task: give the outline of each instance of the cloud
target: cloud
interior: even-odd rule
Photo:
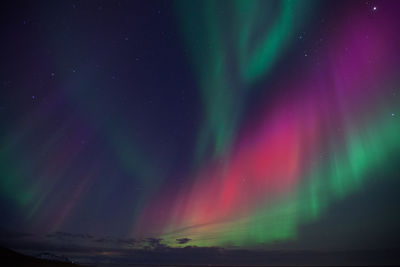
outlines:
[[[35,236],[31,233],[23,232],[14,231],[0,230],[0,239],[19,239],[24,238],[31,237]]]
[[[68,239],[78,238],[81,239],[92,239],[93,237],[92,235],[88,234],[76,234],[65,232],[58,231],[58,232],[51,233],[46,235],[46,237],[51,238]]]
[[[176,239],[177,243],[180,244],[185,244],[189,242],[190,241],[192,240],[188,238],[178,238],[180,239]]]
[[[117,242],[124,245],[128,245],[133,246],[137,245],[140,241],[137,240],[132,238],[128,238],[130,239],[118,239]]]
[[[98,238],[94,240],[94,242],[99,243],[113,243],[114,241],[113,239],[107,238]]]
[[[144,244],[144,248],[147,249],[164,249],[169,247],[161,242],[164,240],[160,238],[145,238],[142,243]]]

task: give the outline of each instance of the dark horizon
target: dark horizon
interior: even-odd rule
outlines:
[[[247,249],[233,248],[205,247],[195,247],[189,246],[182,248],[176,248],[160,246],[136,249],[130,248],[107,248],[107,246],[99,247],[69,246],[59,246],[49,243],[28,243],[18,247],[15,251],[40,259],[51,259],[51,261],[72,263],[81,265],[98,266],[397,266],[399,259],[399,250],[359,250],[325,251],[297,250],[298,251],[282,250]]]

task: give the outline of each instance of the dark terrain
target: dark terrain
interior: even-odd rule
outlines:
[[[0,247],[0,259],[1,257],[3,263],[2,266],[30,266],[59,267],[75,267],[82,266],[73,263],[54,261],[53,260],[39,259],[29,256],[21,254],[6,248],[2,247]]]

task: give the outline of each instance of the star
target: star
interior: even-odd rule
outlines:
[[[377,7],[375,6],[373,6],[373,11],[376,11],[377,9]]]

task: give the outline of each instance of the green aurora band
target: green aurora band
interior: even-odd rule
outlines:
[[[288,0],[279,2],[267,1],[246,1],[242,0],[232,1],[232,6],[224,7],[222,1],[205,0],[207,1],[177,1],[177,7],[187,46],[189,50],[199,84],[204,110],[204,122],[200,130],[197,146],[197,159],[202,160],[207,152],[216,158],[229,152],[229,148],[235,138],[235,134],[243,111],[243,99],[255,83],[266,75],[280,56],[286,49],[296,30],[301,24],[302,18],[306,14],[305,5],[310,12],[310,2],[304,3]],[[269,27],[265,27],[265,16],[270,20]]]

